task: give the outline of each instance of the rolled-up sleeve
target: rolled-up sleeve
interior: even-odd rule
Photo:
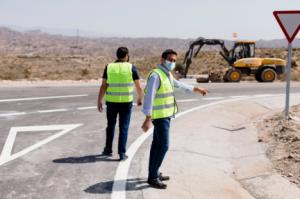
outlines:
[[[179,89],[187,93],[192,93],[194,88],[194,86],[186,84],[177,80],[173,78],[173,81],[174,87]]]
[[[146,116],[151,116],[152,112],[152,108],[154,99],[157,91],[160,85],[160,81],[159,77],[156,73],[152,73],[149,77],[147,81],[146,90],[144,98],[144,103],[142,111]]]

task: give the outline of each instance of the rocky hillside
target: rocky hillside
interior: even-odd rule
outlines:
[[[157,38],[93,38],[71,37],[56,35],[50,35],[37,31],[17,32],[7,28],[0,28],[0,79],[8,79],[10,80],[23,79],[37,80],[42,79],[49,79],[53,80],[68,79],[76,80],[83,79],[98,79],[102,72],[105,65],[115,59],[115,51],[118,46],[127,46],[130,50],[131,62],[137,65],[143,77],[145,77],[149,70],[159,62],[161,52],[167,48],[172,48],[179,52],[179,63],[182,61],[184,53],[187,49],[188,45],[191,40],[179,39]],[[219,54],[216,48],[205,48],[194,61],[189,74],[195,74],[206,73],[212,70],[221,70],[228,65]],[[285,59],[287,54],[285,48],[286,44],[285,40],[275,40],[271,41],[257,41],[257,56],[264,57],[277,57]],[[294,66],[300,65],[300,51],[295,50],[293,55],[294,61]],[[294,79],[299,78],[298,68],[295,68]],[[294,43],[294,47],[300,46],[300,39]],[[226,44],[229,48],[232,42],[226,40]]]

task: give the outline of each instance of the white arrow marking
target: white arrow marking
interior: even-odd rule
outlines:
[[[78,127],[82,125],[83,124],[69,124],[65,125],[58,125],[38,126],[33,126],[17,127],[13,127],[11,128],[6,141],[3,148],[0,158],[0,166],[10,161],[20,157],[44,145],[55,139],[56,139],[65,134]],[[31,146],[24,149],[23,150],[11,155],[12,150],[15,140],[16,136],[18,132],[22,132],[43,131],[49,131],[52,130],[63,130],[58,133],[47,138]]]

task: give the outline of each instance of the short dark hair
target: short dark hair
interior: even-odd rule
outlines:
[[[119,47],[117,50],[116,55],[118,59],[122,59],[126,57],[127,54],[128,56],[129,52],[129,51],[127,47]]]
[[[163,52],[161,57],[164,59],[168,59],[167,58],[169,54],[173,54],[177,56],[177,52],[175,52],[175,51],[171,49],[168,49]]]

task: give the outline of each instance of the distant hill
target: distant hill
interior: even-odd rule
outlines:
[[[0,27],[0,54],[32,54],[47,55],[77,54],[93,56],[107,56],[109,57],[114,56],[115,49],[120,46],[127,46],[136,57],[142,56],[156,56],[161,53],[164,49],[169,48],[174,49],[180,53],[186,52],[189,42],[193,40],[191,39],[161,38],[120,38],[116,37],[88,38],[71,36],[55,35],[44,33],[38,29],[29,31],[17,31],[4,27]],[[258,48],[287,48],[287,43],[285,39],[278,39],[276,40],[258,40],[256,44]],[[300,48],[300,39],[297,39],[292,46]],[[226,46],[230,47],[232,45],[232,41],[226,41]],[[204,50],[217,49],[213,47],[206,47]]]
[[[0,53],[3,54],[31,54],[29,53],[42,55],[49,54],[55,55],[72,54],[77,54],[95,56],[114,56],[116,48],[120,46],[127,46],[135,56],[151,56],[156,55],[166,48],[173,48],[180,52],[185,51],[190,40],[179,39],[157,38],[89,38],[58,35],[50,35],[37,30],[24,32],[18,32],[4,27],[0,27]]]
[[[175,50],[179,53],[178,62],[178,66],[182,63],[184,55],[192,39],[151,38],[121,38],[115,37],[89,38],[48,34],[44,33],[38,29],[27,31],[16,31],[4,27],[0,27],[0,80],[16,80],[20,79],[37,80],[62,80],[66,79],[77,80],[97,79],[102,76],[105,65],[115,60],[115,51],[120,46],[127,46],[130,51],[130,62],[137,66],[142,77],[145,78],[151,69],[157,65],[160,61],[160,55],[163,50],[170,48]],[[206,74],[212,71],[223,71],[227,69],[228,64],[217,51],[217,47],[206,47],[193,62],[190,69],[189,74]],[[286,59],[287,53],[286,49],[287,45],[285,39],[267,41],[263,40],[257,41],[256,57],[276,57]],[[292,80],[300,80],[300,61],[300,39],[294,42],[294,47],[299,47],[293,53],[294,68],[292,76]],[[224,41],[228,47],[234,43],[231,41]]]

